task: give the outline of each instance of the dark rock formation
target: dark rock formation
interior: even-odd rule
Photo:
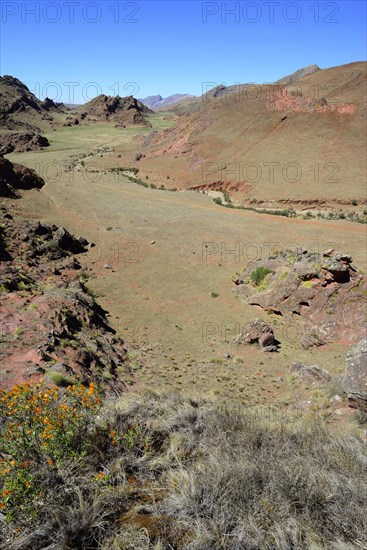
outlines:
[[[34,171],[19,164],[12,163],[0,155],[0,196],[13,197],[17,195],[17,190],[23,189],[40,188],[44,185],[43,179],[37,175]]]
[[[24,152],[38,149],[49,146],[49,142],[47,138],[38,134],[23,132],[18,132],[16,133],[12,133],[2,134],[1,137],[0,154],[3,155],[8,154],[14,152]]]

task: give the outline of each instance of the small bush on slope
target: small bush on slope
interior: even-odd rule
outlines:
[[[47,496],[38,508],[38,514],[32,517],[20,505],[17,516],[5,527],[4,548],[62,549],[185,549],[190,550],[291,549],[345,549],[365,548],[367,544],[367,447],[360,439],[351,436],[335,437],[316,419],[275,415],[271,418],[249,411],[230,412],[216,405],[175,395],[160,396],[147,394],[124,396],[118,401],[105,404],[85,430],[82,444],[87,453],[79,460],[65,460],[60,464],[57,477],[45,479]],[[22,533],[15,536],[17,527]]]

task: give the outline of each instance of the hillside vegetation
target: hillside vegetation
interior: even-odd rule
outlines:
[[[367,446],[355,437],[332,435],[315,416],[302,419],[275,412],[267,414],[244,409],[232,411],[201,399],[185,398],[177,394],[162,396],[152,393],[127,395],[113,402],[101,403],[93,385],[87,390],[74,387],[59,391],[32,384],[16,387],[0,396],[2,473],[3,490],[1,499],[3,536],[3,548],[12,549],[193,549],[348,549],[365,548],[367,543]],[[19,428],[20,417],[24,429]]]

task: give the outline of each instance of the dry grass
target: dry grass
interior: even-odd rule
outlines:
[[[121,397],[119,401],[107,403],[85,436],[88,443],[88,451],[84,461],[65,463],[45,489],[45,500],[38,517],[29,518],[20,509],[14,524],[4,526],[3,549],[127,549],[185,549],[189,550],[240,549],[345,549],[365,548],[367,543],[367,445],[354,436],[336,435],[329,432],[317,417],[270,414],[245,410],[229,411],[212,403],[183,397],[177,394],[162,396],[146,393]]]

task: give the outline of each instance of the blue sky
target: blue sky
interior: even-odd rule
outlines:
[[[46,95],[58,101],[82,103],[101,93],[127,95],[131,93],[137,97],[158,94],[165,96],[175,93],[191,93],[197,95],[212,85],[222,83],[229,85],[238,82],[271,82],[304,66],[315,63],[323,68],[366,59],[366,3],[362,1],[289,1],[273,0],[212,2],[171,0],[163,1],[97,1],[71,0],[15,1],[1,0],[1,56],[0,74],[9,74],[22,80],[42,100]]]

